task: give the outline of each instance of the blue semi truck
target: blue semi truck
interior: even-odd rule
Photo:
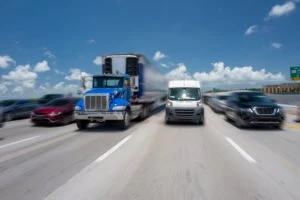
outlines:
[[[78,129],[86,129],[89,123],[100,123],[112,121],[118,123],[122,129],[127,129],[130,125],[130,121],[137,118],[142,120],[148,117],[151,111],[164,103],[167,95],[167,82],[164,77],[154,65],[142,54],[114,54],[102,56],[102,71],[101,75],[94,75],[92,78],[92,88],[83,93],[83,98],[75,105],[75,118]],[[86,81],[82,81],[84,88]]]

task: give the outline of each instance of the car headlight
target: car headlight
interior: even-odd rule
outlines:
[[[52,112],[48,115],[51,116],[56,116],[61,114],[61,112]]]
[[[80,111],[81,109],[81,107],[79,106],[75,106],[74,109],[76,111]]]
[[[119,111],[127,109],[126,108],[126,106],[114,106],[113,109],[115,111]]]

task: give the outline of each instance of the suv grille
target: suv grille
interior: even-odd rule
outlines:
[[[194,112],[194,110],[192,109],[176,109],[175,111],[175,115],[178,116],[193,116]]]
[[[87,95],[84,100],[85,110],[89,111],[104,110],[108,110],[109,101],[108,96],[109,95]]]
[[[260,115],[270,115],[274,114],[274,108],[255,108],[256,113]]]

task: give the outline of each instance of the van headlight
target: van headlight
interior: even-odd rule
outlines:
[[[172,102],[171,101],[167,101],[166,106],[168,107],[172,107]]]

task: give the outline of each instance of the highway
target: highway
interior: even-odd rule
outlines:
[[[222,199],[236,200],[247,199],[285,199],[300,199],[300,124],[294,122],[295,115],[287,114],[287,119],[283,131],[270,128],[255,128],[239,129],[225,120],[224,116],[213,112],[209,107],[205,107],[205,126],[190,124],[164,124],[164,111],[157,112],[143,122],[132,122],[132,126],[127,131],[121,131],[115,126],[95,125],[84,131],[78,131],[75,124],[64,126],[32,126],[28,119],[7,122],[4,127],[0,129],[0,199],[7,200],[72,199],[100,199],[123,200],[140,199],[144,200],[157,199],[195,199],[199,200]]]

